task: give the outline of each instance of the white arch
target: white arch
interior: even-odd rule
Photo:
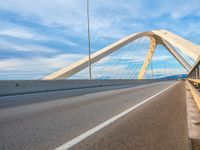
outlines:
[[[156,45],[159,44],[163,45],[188,71],[192,68],[191,67],[185,60],[173,47],[174,46],[178,48],[183,52],[190,56],[191,57],[195,60],[200,56],[200,47],[180,37],[168,31],[164,30],[154,30],[156,31],[143,32],[130,35],[106,47],[96,52],[91,55],[91,62],[92,64],[98,61],[116,50],[120,48],[128,43],[133,41],[144,36],[147,36],[152,38],[154,42],[154,48],[152,48],[152,42],[150,42],[150,48],[148,54],[145,59],[151,59],[155,50]],[[79,61],[74,63],[59,70],[49,75],[44,78],[45,80],[60,79],[68,78],[73,75],[89,66],[88,65],[88,62],[89,58],[85,57]],[[143,66],[141,69],[140,73],[140,77],[138,76],[139,79],[142,79],[148,65],[149,61],[148,62],[144,62]]]

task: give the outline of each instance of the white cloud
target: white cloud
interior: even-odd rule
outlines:
[[[14,28],[10,29],[7,30],[5,28],[3,31],[1,28],[0,35],[3,35],[15,37],[25,39],[30,39],[34,38],[34,34],[31,33],[24,30],[22,30],[18,28]]]
[[[23,65],[23,61],[21,61],[18,59],[8,59],[4,60],[0,60],[0,63],[1,71],[4,71],[13,69],[17,66],[19,66]]]
[[[11,10],[15,12],[28,19],[33,19],[33,21],[35,17],[39,22],[45,25],[60,26],[66,27],[65,26],[73,28],[74,30],[78,30],[81,29],[81,25],[86,27],[85,23],[86,23],[86,15],[82,11],[86,11],[85,6],[86,2],[85,2],[81,0],[49,0],[45,1],[37,0],[28,0],[30,1],[24,0],[17,1],[13,0],[4,1],[0,1],[1,5],[0,8],[6,10]]]
[[[160,77],[170,76],[173,75],[185,74],[189,73],[183,68],[165,68],[167,69],[161,68],[159,68],[155,69],[154,67],[153,71],[155,79],[157,77],[161,78]],[[145,78],[147,78],[151,77],[152,73],[151,70],[147,70],[145,74]]]
[[[156,61],[164,61],[172,59],[173,56],[165,55],[161,55],[159,56],[154,56],[153,59],[154,63]]]
[[[13,43],[8,41],[2,40],[0,40],[0,49],[8,51],[15,51],[30,52],[36,52],[34,53],[42,52],[51,53],[58,52],[58,50],[43,46],[30,44],[23,44]]]
[[[0,32],[0,36],[6,36],[18,38],[21,40],[25,40],[40,41],[48,41],[50,40],[56,42],[56,41],[61,42],[67,45],[72,46],[78,46],[78,43],[76,43],[67,39],[66,37],[64,38],[60,37],[56,35],[57,36],[51,36],[39,33],[36,31],[32,31],[35,29],[26,28],[22,26],[10,24],[8,23],[6,27],[2,25],[0,27],[1,27]],[[8,26],[10,27],[7,27]]]
[[[186,16],[192,13],[198,15],[200,3],[198,0],[187,0],[183,1],[165,0],[161,1],[157,0],[153,3],[150,1],[133,0],[128,0],[125,2],[122,0],[98,0],[94,1],[90,1],[91,26],[91,30],[93,33],[93,39],[104,38],[116,38],[118,39],[130,33],[131,32],[126,30],[129,26],[136,25],[134,29],[128,29],[133,32],[141,29],[141,26],[145,26],[141,23],[133,22],[134,20],[143,19],[143,21],[159,17],[163,15],[168,14],[175,19],[175,20]],[[32,19],[36,18],[41,23],[48,26],[61,26],[64,30],[73,31],[70,33],[83,36],[87,36],[86,3],[86,1],[80,0],[48,0],[44,1],[38,0],[22,0],[18,1],[14,0],[8,0],[6,1],[0,0],[1,5],[0,9],[11,10],[15,12],[19,13],[24,17],[28,19]],[[177,8],[180,4],[179,10]]]
[[[4,59],[0,60],[0,66],[1,70],[18,70],[29,69],[31,70],[43,68],[50,69],[57,69],[66,65],[68,65],[75,61],[76,61],[84,57],[85,57],[85,55],[79,54],[60,54],[53,57],[41,57],[25,58],[19,59],[21,58],[14,58]]]
[[[20,74],[20,78],[23,79],[28,79],[26,78],[32,79],[41,76],[45,77],[44,76],[51,73],[56,70],[68,65],[76,61],[81,59],[81,58],[85,57],[85,55],[79,54],[60,54],[53,57],[39,57],[27,58],[19,59],[21,58],[16,58],[4,59],[0,60],[0,69],[1,67],[0,76],[2,78],[6,78],[4,79],[11,77],[14,79],[18,78],[15,76],[19,74]]]

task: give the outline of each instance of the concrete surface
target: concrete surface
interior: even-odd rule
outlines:
[[[85,95],[86,94],[95,93],[103,91],[113,90],[126,88],[139,86],[159,82],[159,81],[148,80],[146,82],[145,80],[137,81],[131,80],[132,83],[126,83],[125,81],[129,82],[128,81],[130,80],[126,80],[125,79],[123,84],[110,84],[114,82],[108,82],[107,85],[102,85],[103,82],[107,83],[105,81],[106,80],[102,81],[99,81],[100,84],[101,82],[101,86],[87,86],[90,84],[85,83],[85,87],[83,88],[77,87],[79,88],[72,88],[65,90],[58,90],[46,92],[40,92],[24,94],[15,95],[5,96],[0,96],[0,108],[12,107],[13,106],[24,105],[39,102],[52,101],[58,99],[67,98],[75,96]],[[74,86],[81,85],[77,80],[77,84]],[[95,83],[93,84],[97,84],[98,82],[94,81],[90,81]],[[166,82],[164,81],[160,81],[161,82]],[[70,82],[65,82],[68,83]]]
[[[188,87],[186,92],[187,100],[187,108],[188,124],[189,138],[194,139],[199,139],[200,141],[200,112],[194,99],[193,98],[193,97]]]
[[[20,94],[34,93],[41,92],[55,91],[64,90],[80,89],[87,88],[95,87],[108,86],[118,85],[137,84],[141,84],[141,83],[145,84],[150,83],[157,82],[160,80],[134,80],[130,79],[132,80],[9,80],[1,81],[0,79],[0,96],[4,96]]]
[[[190,149],[193,150],[199,150],[200,148],[200,112],[196,102],[188,85],[187,83],[186,86],[186,96],[187,108],[187,112],[188,128],[188,133],[190,141]]]

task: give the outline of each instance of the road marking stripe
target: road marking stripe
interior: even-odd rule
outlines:
[[[105,127],[115,121],[124,116],[138,107],[142,105],[152,99],[156,97],[162,93],[166,91],[170,88],[176,84],[178,83],[176,81],[175,83],[171,85],[165,89],[150,97],[141,102],[126,110],[104,122],[93,128],[78,136],[71,140],[56,148],[55,150],[66,150],[70,148],[76,144],[77,144],[88,137]]]

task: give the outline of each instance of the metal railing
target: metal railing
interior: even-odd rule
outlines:
[[[190,89],[196,103],[200,111],[200,57],[199,57],[196,62],[195,64],[189,73],[187,77],[186,83],[188,84],[189,89]]]
[[[186,79],[186,83],[187,83],[190,90],[192,94],[197,105],[200,111],[200,92],[197,90],[199,89],[197,89],[190,83],[190,79],[188,79],[187,81]],[[195,82],[191,81],[194,83],[197,83]]]

